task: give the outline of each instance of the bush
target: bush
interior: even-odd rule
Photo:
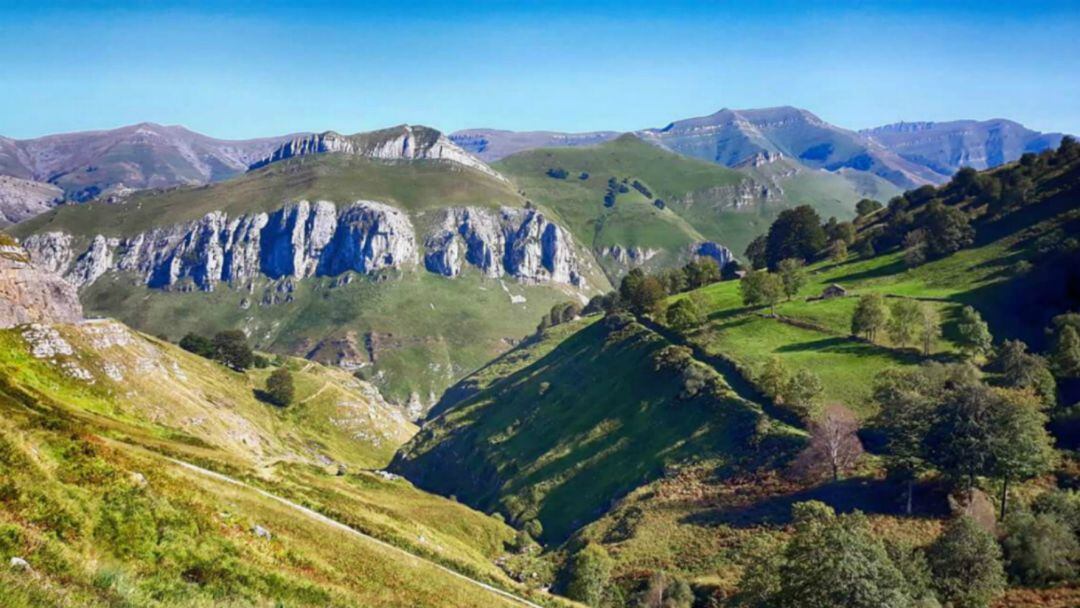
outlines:
[[[209,339],[203,336],[193,333],[188,333],[179,341],[179,346],[187,351],[205,358],[213,358],[214,354],[214,349],[213,342]]]
[[[245,334],[238,330],[230,330],[217,333],[213,339],[213,358],[223,364],[235,370],[240,371],[250,368],[254,360],[254,353],[247,344]]]
[[[549,168],[546,173],[549,177],[556,179],[561,179],[565,180],[568,176],[568,172],[564,169],[560,167],[555,168]]]
[[[1020,513],[1011,517],[1006,528],[1006,535],[1002,541],[1008,575],[1013,580],[1026,586],[1042,586],[1076,580],[1077,567],[1080,562],[1080,543],[1070,526],[1055,515],[1048,513],[1040,514]]]
[[[293,378],[291,373],[286,367],[280,367],[270,374],[266,381],[266,391],[269,401],[277,406],[284,407],[289,405],[293,402],[295,392]]]
[[[594,543],[588,543],[573,556],[570,563],[569,579],[566,592],[568,597],[591,606],[598,606],[603,598],[605,590],[609,583],[614,561],[602,546]]]
[[[990,605],[1004,590],[1005,579],[1001,561],[1001,549],[991,534],[984,530],[970,517],[962,516],[949,523],[944,532],[930,547],[927,558],[934,576],[934,586],[941,601],[956,608],[983,608]]]
[[[697,326],[701,324],[703,320],[703,316],[699,308],[692,298],[686,297],[679,300],[670,306],[666,312],[666,319],[668,324],[675,329],[686,330]]]

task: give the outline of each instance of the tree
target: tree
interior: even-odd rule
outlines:
[[[211,340],[203,336],[193,333],[188,333],[179,341],[179,346],[187,351],[205,358],[213,358],[214,354],[214,346]]]
[[[738,587],[754,591],[743,603],[758,608],[907,608],[915,605],[901,571],[893,564],[882,541],[873,533],[865,516],[858,512],[848,515],[836,515],[831,508],[818,501],[795,504],[793,512],[796,521],[795,531],[779,559],[774,559],[764,567],[752,564],[745,572]]]
[[[534,518],[525,522],[522,529],[533,539],[539,539],[543,533],[543,527],[540,521]]]
[[[944,531],[930,547],[927,558],[934,576],[933,583],[942,602],[955,608],[985,608],[1004,591],[1005,581],[1001,560],[1001,550],[992,535],[984,530],[971,517],[961,516],[948,524]]]
[[[843,242],[846,246],[854,242],[857,233],[854,225],[850,222],[838,222],[835,217],[831,217],[824,227],[828,239],[831,244],[837,242]]]
[[[789,374],[781,359],[777,356],[773,356],[767,361],[763,370],[757,379],[757,383],[760,389],[767,395],[775,401],[782,401],[790,380]]]
[[[814,403],[823,391],[823,386],[817,375],[807,369],[800,369],[788,382],[782,393],[782,403],[787,409],[803,419],[809,418]]]
[[[668,324],[675,329],[684,330],[701,325],[703,317],[699,308],[692,298],[684,297],[673,304],[666,310],[666,319]]]
[[[941,329],[940,318],[935,308],[930,303],[922,302],[919,308],[920,313],[918,323],[918,338],[922,346],[922,350],[923,356],[930,356],[935,342],[941,335]]]
[[[235,370],[240,371],[250,368],[254,359],[253,352],[247,344],[245,334],[239,330],[228,330],[217,333],[213,339],[214,359]]]
[[[638,315],[655,314],[660,311],[666,294],[663,285],[654,277],[646,275],[640,268],[635,268],[624,277],[620,285],[619,293],[620,297],[631,311]]]
[[[639,608],[690,608],[695,600],[691,587],[683,580],[663,572],[656,572],[650,576],[646,586],[635,598],[632,606]]]
[[[591,606],[599,606],[609,581],[614,561],[601,545],[589,542],[577,552],[571,559],[567,596],[572,599],[579,601]]]
[[[769,268],[776,268],[781,260],[791,258],[810,260],[826,246],[827,239],[820,217],[814,209],[808,205],[803,205],[782,211],[770,227],[766,241],[766,260]]]
[[[905,347],[916,339],[920,328],[919,324],[922,313],[918,301],[902,298],[894,300],[890,306],[889,318],[886,324],[888,334],[891,341],[901,347]]]
[[[779,277],[764,270],[750,270],[740,281],[740,290],[744,304],[748,306],[769,306],[775,316],[775,305],[783,295],[783,283]]]
[[[804,267],[804,262],[799,259],[790,258],[779,261],[778,270],[782,282],[784,294],[786,295],[788,300],[792,299],[798,292],[806,282],[806,277]]]
[[[1011,388],[1032,390],[1039,396],[1045,406],[1052,406],[1056,399],[1056,384],[1046,362],[1042,357],[1027,352],[1027,345],[1019,340],[1006,340],[996,351],[994,359],[994,367],[1001,373],[1003,382]]]
[[[1002,488],[1000,506],[1000,516],[1003,520],[1007,514],[1009,483],[1013,481],[1032,478],[1050,470],[1054,460],[1053,442],[1045,427],[1048,418],[1041,412],[1041,403],[1031,393],[997,390],[992,403],[990,440],[991,474],[1001,480]]]
[[[1051,356],[1051,360],[1059,377],[1072,378],[1080,377],[1080,335],[1072,325],[1062,324]]]
[[[1057,516],[1050,513],[1035,514],[1024,512],[1012,515],[1007,522],[1005,535],[1002,544],[1007,572],[1011,579],[1025,586],[1043,586],[1074,581],[1080,568],[1080,541],[1069,525]]]
[[[857,202],[856,207],[857,216],[861,217],[869,215],[883,208],[885,206],[880,202],[872,199],[864,198]]]
[[[822,416],[809,424],[810,440],[807,446],[795,461],[795,467],[802,475],[818,479],[825,475],[829,476],[834,482],[839,481],[842,476],[854,468],[863,454],[863,447],[857,435],[859,424],[854,414],[842,405],[836,404],[826,408]]]
[[[292,374],[287,367],[280,367],[269,375],[266,381],[266,392],[271,403],[283,407],[290,405],[293,401],[294,397],[294,386]]]
[[[887,311],[884,298],[881,294],[874,293],[866,295],[860,297],[853,314],[851,329],[853,335],[861,335],[872,342],[876,339],[877,333],[885,326],[887,319]]]
[[[719,281],[721,277],[721,271],[719,266],[715,259],[705,257],[692,260],[685,265],[683,269],[686,279],[687,286],[692,289],[697,288],[714,283]]]
[[[751,269],[762,269],[766,267],[768,263],[767,252],[767,235],[759,235],[750,242],[744,252],[748,261],[750,262]]]
[[[971,227],[969,217],[964,211],[958,208],[945,205],[935,200],[928,205],[924,215],[924,227],[926,231],[926,245],[928,254],[932,257],[942,257],[970,245],[974,242],[975,230]]]
[[[958,323],[958,344],[963,351],[972,357],[983,355],[990,351],[992,344],[992,338],[988,325],[974,308],[966,305],[961,311]]]
[[[842,262],[846,260],[848,256],[848,245],[842,240],[836,240],[831,243],[829,252],[830,259],[835,262]]]

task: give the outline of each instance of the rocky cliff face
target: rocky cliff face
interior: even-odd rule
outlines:
[[[348,271],[371,273],[388,268],[412,268],[419,259],[416,231],[408,215],[392,206],[372,201],[359,201],[340,207],[328,201],[299,201],[270,213],[247,214],[231,218],[225,212],[213,212],[196,221],[158,228],[126,238],[94,237],[82,252],[75,251],[72,237],[55,231],[27,237],[25,245],[36,263],[80,286],[91,284],[108,271],[137,273],[149,287],[212,290],[221,282],[242,286],[258,275],[292,280],[315,276],[336,276]],[[455,208],[447,209],[441,226],[425,237],[424,265],[428,270],[449,277],[457,276],[466,262],[492,277],[508,276],[528,283],[552,282],[584,287],[577,256],[568,233],[534,210]]]
[[[0,329],[28,323],[73,323],[82,319],[83,312],[74,286],[61,278],[31,264],[29,253],[5,235],[0,234]]]
[[[505,274],[529,282],[554,282],[583,286],[584,282],[567,232],[535,210],[503,208],[498,211],[476,208],[453,208],[446,211],[440,229],[429,236],[426,242],[425,266],[429,271],[451,277],[459,274],[464,263],[472,264],[489,277],[499,277]]]
[[[0,228],[19,222],[39,214],[59,204],[63,197],[63,190],[51,184],[17,178],[0,174]]]
[[[330,131],[295,138],[282,144],[268,156],[252,164],[250,169],[256,169],[271,163],[299,156],[326,153],[341,153],[383,160],[443,160],[463,165],[501,179],[500,175],[478,159],[470,155],[437,130],[421,126],[404,125],[383,130],[346,136]]]

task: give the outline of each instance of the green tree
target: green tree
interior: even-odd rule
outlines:
[[[213,358],[214,354],[214,345],[211,340],[203,336],[193,333],[188,333],[179,341],[179,346],[187,351],[205,358]]]
[[[856,211],[858,216],[861,217],[869,215],[885,207],[881,202],[871,199],[863,198],[856,205]]]
[[[716,260],[708,257],[700,257],[689,262],[683,267],[683,272],[686,278],[687,287],[693,289],[697,288],[718,282],[721,278],[721,270]]]
[[[932,352],[933,346],[936,341],[942,334],[940,319],[936,309],[930,303],[924,302],[919,306],[920,314],[918,324],[918,339],[922,347],[922,352],[924,356],[929,356]]]
[[[999,390],[994,392],[994,399],[992,403],[990,443],[991,467],[990,473],[1001,481],[1000,517],[1004,520],[1008,511],[1008,493],[1010,482],[1032,478],[1050,470],[1054,461],[1053,442],[1045,427],[1047,419],[1041,410],[1041,403],[1031,393]]]
[[[666,310],[666,319],[668,324],[675,329],[684,330],[695,327],[701,324],[703,320],[703,316],[699,308],[693,299],[688,297],[684,297],[673,304]]]
[[[609,582],[614,561],[601,545],[589,542],[577,552],[571,560],[569,578],[567,589],[567,596],[590,606],[599,606]]]
[[[888,315],[884,297],[880,294],[875,293],[861,296],[856,306],[852,319],[851,330],[853,335],[861,335],[872,342],[876,339],[877,334],[885,327]]]
[[[808,205],[803,205],[782,211],[770,227],[766,241],[766,260],[769,268],[776,268],[782,259],[795,258],[806,261],[810,260],[827,245],[827,238],[820,217],[814,209]]]
[[[790,381],[790,374],[779,357],[773,356],[766,363],[762,373],[758,376],[757,381],[758,387],[767,395],[775,401],[782,401]]]
[[[235,370],[240,371],[250,368],[254,360],[254,353],[248,345],[245,334],[239,330],[227,330],[215,334],[212,343],[214,351],[213,358],[223,364]]]
[[[916,340],[919,333],[922,311],[918,301],[902,298],[893,301],[889,307],[890,312],[886,327],[890,340],[899,346],[904,347]]]
[[[958,208],[944,205],[939,201],[933,201],[928,205],[924,215],[924,228],[926,232],[926,241],[927,253],[932,257],[941,257],[973,244],[975,232],[970,223],[970,219],[964,211]]]
[[[789,258],[780,261],[778,265],[778,270],[782,283],[784,293],[789,300],[796,296],[798,292],[806,283],[806,276],[804,268],[804,263],[801,259]]]
[[[740,289],[743,303],[748,306],[769,306],[773,314],[775,314],[775,306],[783,296],[783,283],[779,277],[764,270],[750,270],[740,281]]]
[[[1006,340],[996,351],[994,359],[994,367],[1000,372],[1004,384],[1009,387],[1019,389],[1028,389],[1034,391],[1046,406],[1052,406],[1056,399],[1056,383],[1047,363],[1042,357],[1027,352],[1027,345],[1019,340]]]
[[[782,557],[768,566],[777,570],[778,577],[760,567],[748,567],[739,588],[753,590],[756,597],[744,597],[744,604],[760,608],[907,608],[915,605],[902,574],[890,558],[882,541],[872,530],[865,516],[858,512],[848,515],[836,515],[830,507],[815,501],[796,504],[793,509],[796,522],[795,531],[783,551]],[[759,581],[754,578],[763,576],[766,580]]]
[[[635,596],[632,606],[636,608],[691,608],[695,599],[690,585],[681,579],[663,572],[655,572],[650,576],[645,588]]]
[[[641,269],[635,268],[628,273],[621,282],[619,291],[620,299],[625,302],[628,308],[637,315],[652,314],[657,314],[662,307],[666,293],[662,284],[654,277],[646,275]]]
[[[767,250],[767,235],[759,235],[749,243],[744,253],[752,269],[763,269],[768,265]]]
[[[1044,586],[1075,581],[1080,572],[1080,541],[1069,525],[1053,514],[1047,513],[1037,514],[1022,512],[1010,516],[1005,527],[1006,532],[1002,542],[1006,570],[1011,579],[1025,586]]]
[[[831,260],[835,262],[842,262],[846,260],[848,256],[848,245],[842,240],[836,240],[831,243],[829,251],[830,251],[829,255]]]
[[[994,537],[984,530],[971,517],[961,516],[948,524],[944,531],[930,547],[927,557],[933,576],[933,582],[939,598],[946,605],[956,608],[986,608],[1004,591],[1005,580],[1001,559],[1001,550]]]
[[[1063,324],[1060,328],[1058,337],[1051,356],[1051,360],[1058,376],[1066,378],[1073,378],[1080,377],[1080,336],[1074,326]]]
[[[279,367],[270,374],[266,381],[265,389],[270,402],[276,405],[283,407],[290,405],[293,401],[295,393],[293,377],[288,368],[284,367]]]
[[[793,375],[784,388],[782,402],[785,408],[791,411],[802,419],[808,419],[816,401],[823,391],[823,386],[818,376],[808,369],[801,369]]]
[[[988,325],[974,308],[966,305],[961,311],[957,327],[958,333],[958,344],[963,351],[972,357],[984,355],[989,352],[992,346],[992,337]]]

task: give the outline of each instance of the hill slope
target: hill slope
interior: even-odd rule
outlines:
[[[121,204],[92,203],[60,208],[11,228],[22,238],[37,262],[79,284],[89,313],[119,318],[140,329],[178,339],[189,331],[213,332],[227,328],[243,328],[258,347],[362,370],[394,400],[410,404],[417,415],[447,386],[501,352],[534,328],[536,318],[557,302],[580,298],[608,284],[587,252],[541,209],[527,208],[522,197],[502,177],[448,160],[382,160],[349,153],[317,153],[279,161],[217,185],[135,193]],[[189,315],[192,306],[200,307],[201,315]]]

